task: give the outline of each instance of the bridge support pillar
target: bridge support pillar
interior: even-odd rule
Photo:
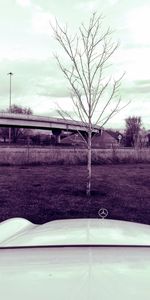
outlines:
[[[60,129],[52,129],[52,132],[56,139],[56,143],[59,144],[60,144],[61,140],[61,134],[62,130]]]

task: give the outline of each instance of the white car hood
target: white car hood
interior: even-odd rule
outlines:
[[[13,218],[0,223],[0,246],[25,246],[60,245],[88,245],[92,244],[101,245],[150,245],[150,226],[137,223],[113,220],[103,219],[76,219],[52,221],[42,225],[37,225],[33,224],[27,220],[22,218]]]

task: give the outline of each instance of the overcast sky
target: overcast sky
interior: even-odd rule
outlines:
[[[56,116],[56,103],[62,104],[64,110],[70,108],[70,104],[69,91],[64,77],[61,73],[53,55],[56,50],[60,51],[53,37],[52,31],[49,23],[54,21],[55,16],[60,22],[67,23],[71,30],[77,29],[82,21],[86,21],[94,10],[105,15],[105,22],[115,30],[114,37],[114,41],[120,40],[120,46],[114,56],[113,63],[115,65],[117,72],[126,72],[120,91],[124,104],[127,100],[132,100],[129,106],[108,123],[107,127],[123,128],[125,124],[124,119],[129,116],[141,116],[145,128],[150,129],[150,0],[97,0],[93,1],[83,0],[0,0],[0,67],[0,110],[8,108],[9,104],[9,79],[8,72],[13,72],[12,83],[12,104],[17,104],[31,108],[35,114],[39,115]]]

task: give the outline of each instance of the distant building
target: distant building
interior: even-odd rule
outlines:
[[[95,134],[92,139],[92,148],[108,148],[117,147],[119,146],[119,142],[118,135],[113,134],[109,132],[106,130],[102,130],[99,134]],[[77,134],[72,134],[68,136],[61,139],[61,144],[64,145],[68,146],[81,147],[85,148],[86,146],[84,140],[79,133],[75,133]]]
[[[102,130],[101,133],[98,134],[93,137],[92,146],[94,148],[108,148],[106,149],[110,148],[117,147],[119,146],[119,142],[116,135],[111,132],[110,132],[106,130]]]

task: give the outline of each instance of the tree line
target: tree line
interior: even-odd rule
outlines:
[[[28,135],[29,137],[30,130],[31,129],[15,127],[11,127],[11,142],[15,144],[21,138],[27,139]],[[28,108],[24,107],[15,104],[13,105],[12,105],[10,109],[2,110],[1,112],[7,113],[24,114],[29,115],[33,114],[33,113],[31,109],[32,108]],[[3,140],[4,144],[8,139],[9,137],[9,128],[7,127],[0,127],[0,135]]]
[[[124,137],[124,143],[126,147],[134,147],[134,148],[138,147],[142,147],[149,146],[150,138],[150,133],[149,135],[143,126],[141,116],[133,116],[131,117],[127,117],[129,118],[125,119],[126,127]]]

